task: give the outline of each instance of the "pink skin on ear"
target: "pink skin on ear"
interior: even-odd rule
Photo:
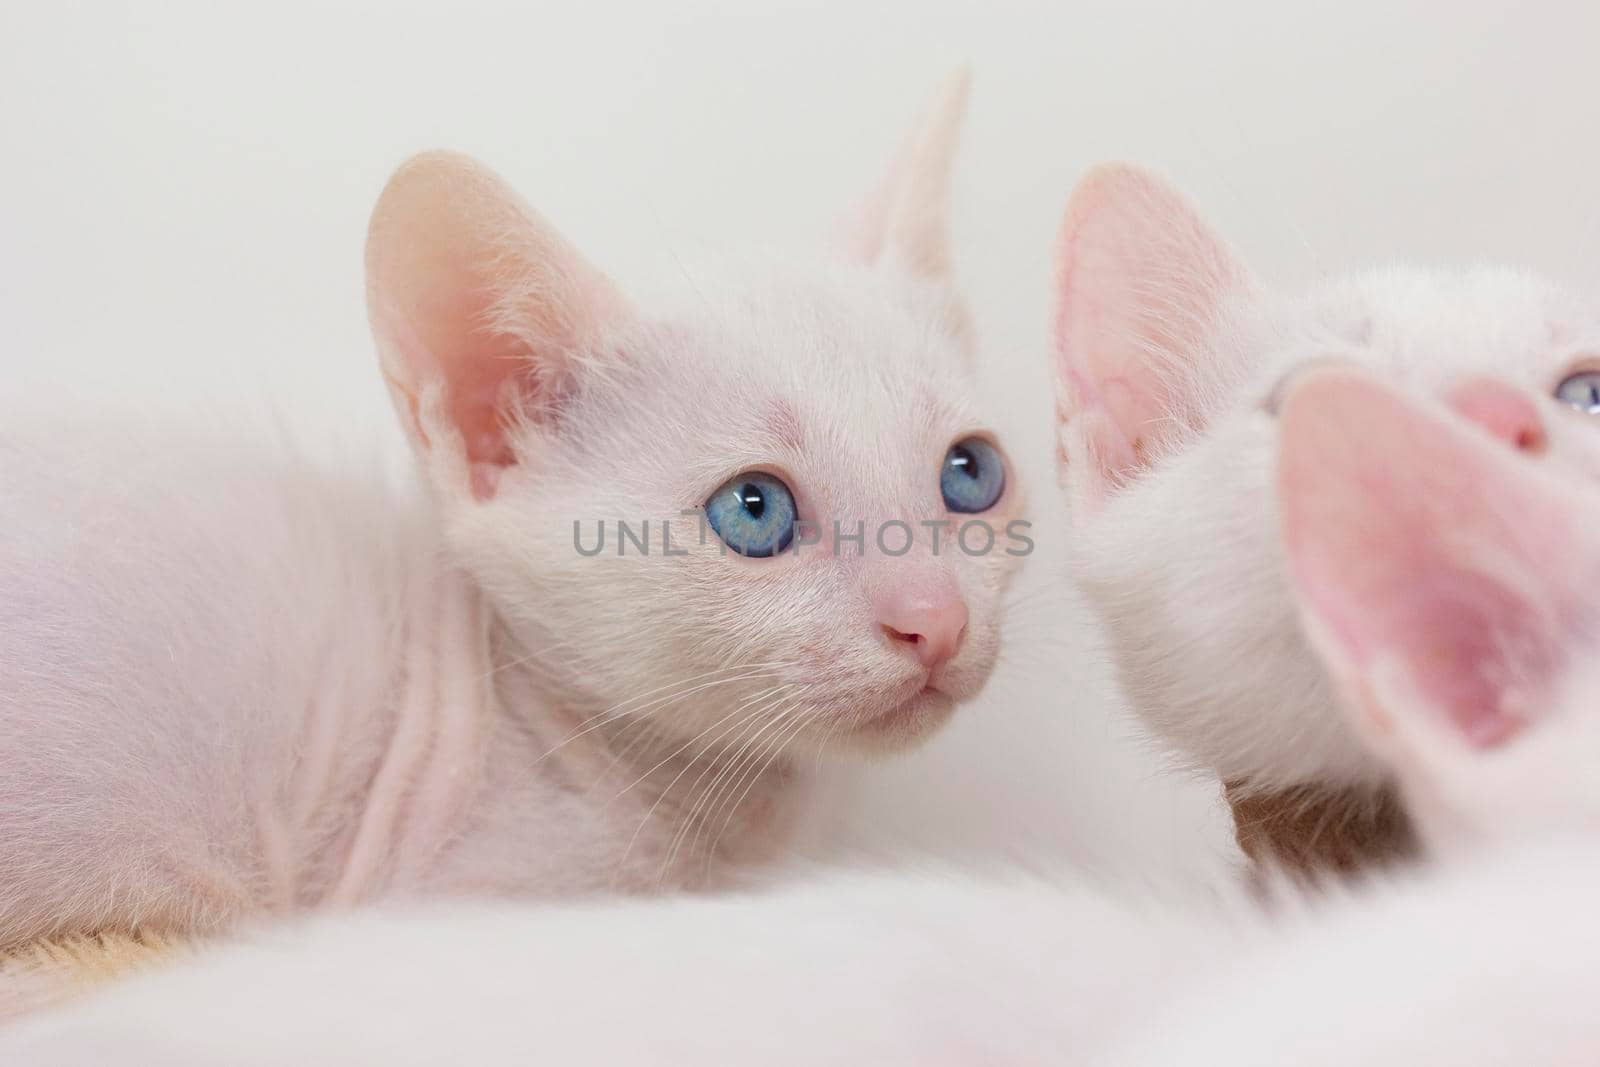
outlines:
[[[568,354],[585,346],[626,308],[616,290],[491,172],[468,158],[442,152],[419,155],[402,166],[383,190],[369,226],[366,260],[369,310],[385,375],[405,426],[424,454],[453,448],[463,469],[450,475],[480,501],[494,496],[501,472],[517,460],[507,434],[516,416],[535,416],[568,372]]]
[[[1574,562],[1567,553],[1575,511],[1532,462],[1473,428],[1351,371],[1317,370],[1294,383],[1282,409],[1279,488],[1283,534],[1292,578],[1310,632],[1336,675],[1370,698],[1388,698],[1390,706],[1362,709],[1373,726],[1401,718],[1448,723],[1457,735],[1478,748],[1498,744],[1519,731],[1540,691],[1559,668],[1572,607],[1565,583]],[[1466,403],[1501,438],[1521,443],[1535,428],[1509,389],[1479,383]]]
[[[371,313],[375,331],[387,335],[400,362],[411,368],[426,368],[432,373],[399,378],[385,366],[384,374],[406,426],[424,450],[433,447],[422,424],[416,381],[436,376],[443,381],[443,368],[450,367],[456,372],[444,398],[445,417],[461,437],[474,497],[481,500],[493,497],[501,470],[515,460],[504,434],[503,416],[516,396],[518,384],[513,377],[523,368],[524,356],[516,339],[504,336],[480,336],[481,307],[456,295],[423,294],[411,302],[411,316],[375,306]],[[475,347],[470,353],[453,352],[459,338],[475,338]],[[433,335],[430,340],[419,335],[411,324],[421,323]],[[445,353],[442,361],[433,354]]]
[[[1227,295],[1249,284],[1248,273],[1177,192],[1154,176],[1127,164],[1099,166],[1081,181],[1070,199],[1057,241],[1057,310],[1054,329],[1059,417],[1073,426],[1090,455],[1062,460],[1092,465],[1094,497],[1104,496],[1145,467],[1175,424],[1197,428],[1201,415],[1193,406],[1194,390],[1207,375],[1222,372],[1196,363],[1207,357],[1206,338]]]
[[[968,610],[954,578],[947,570],[929,563],[896,568],[891,580],[882,583],[872,596],[872,606],[881,629],[892,645],[912,656],[930,672],[955,656],[965,636],[968,619]]]

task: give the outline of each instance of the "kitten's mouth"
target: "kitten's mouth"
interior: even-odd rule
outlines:
[[[955,704],[954,698],[938,687],[930,679],[924,681],[911,695],[895,703],[862,723],[852,732],[854,736],[880,744],[906,744],[930,734],[949,718]]]

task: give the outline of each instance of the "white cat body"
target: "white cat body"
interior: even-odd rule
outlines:
[[[1318,892],[1283,884],[1266,901],[1232,884],[1211,899],[1178,900],[1084,883],[943,873],[835,874],[762,894],[530,910],[508,906],[340,918],[216,950],[0,1036],[0,1055],[43,1066],[99,1063],[109,1056],[167,1063],[341,1063],[524,1062],[531,1054],[575,1063],[817,1062],[1159,1064],[1586,1064],[1600,1051],[1600,1015],[1593,1010],[1600,926],[1592,900],[1600,889],[1600,792],[1592,769],[1600,747],[1599,613],[1588,594],[1600,572],[1600,498],[1572,491],[1556,458],[1517,453],[1456,416],[1345,370],[1309,372],[1286,392],[1276,477],[1288,566],[1306,628],[1342,688],[1352,731],[1397,778],[1414,812],[1432,864]]]
[[[273,933],[129,981],[81,1004],[0,1033],[0,1051],[40,1066],[92,1063],[111,1051],[147,1062],[281,1064],[313,1055],[320,1064],[522,1063],[533,1057],[565,1063],[638,1064],[866,1062],[892,1064],[1028,1063],[1051,1059],[1051,1048],[1092,1049],[1137,1022],[1143,1009],[1210,964],[1217,927],[1126,907],[1107,894],[1021,877],[1007,883],[961,875],[872,875],[838,872],[763,893],[660,899],[648,905],[565,905],[542,909],[456,906],[424,914],[349,915]],[[312,986],[340,993],[307,996]]]
[[[19,473],[0,493],[7,514],[33,517],[0,533],[6,575],[0,661],[11,713],[1,718],[0,826],[19,859],[0,868],[6,944],[60,930],[216,928],[242,915],[447,891],[548,895],[699,880],[700,866],[664,871],[664,831],[676,830],[696,769],[660,804],[684,760],[622,761],[616,732],[584,731],[586,714],[525,663],[475,581],[456,568],[426,499],[363,481],[284,467],[283,456],[238,446],[225,435],[86,429],[65,445],[24,448],[14,421],[0,446],[0,465]],[[758,788],[745,798],[752,832],[779,842],[789,815]],[[738,819],[722,844],[736,855],[763,855],[765,843],[742,843]],[[774,779],[798,803],[804,785],[786,774]],[[758,670],[714,673],[708,687]]]
[[[1073,507],[1076,574],[1104,626],[1120,680],[1143,720],[1197,766],[1260,791],[1299,786],[1372,787],[1384,776],[1339,712],[1333,688],[1301,631],[1286,578],[1271,485],[1276,455],[1275,396],[1282,381],[1297,369],[1325,361],[1351,363],[1421,396],[1449,399],[1484,375],[1517,388],[1548,421],[1549,445],[1578,477],[1600,473],[1600,440],[1591,421],[1550,396],[1562,379],[1600,355],[1600,307],[1522,271],[1500,268],[1379,270],[1325,283],[1300,296],[1275,295],[1258,284],[1179,196],[1154,177],[1124,166],[1107,166],[1084,180],[1069,207],[1061,238],[1061,303],[1057,333],[1062,479]]]
[[[368,244],[369,298],[384,374],[424,475],[418,488],[330,472],[218,436],[6,420],[0,450],[0,947],[59,932],[210,930],[253,913],[439,893],[552,894],[701,884],[780,845],[804,788],[791,756],[837,745],[883,751],[927,735],[983,683],[997,654],[999,594],[1020,553],[1003,532],[1021,504],[1020,489],[1001,482],[978,517],[1001,533],[988,553],[934,548],[926,524],[957,525],[940,478],[957,442],[988,430],[973,393],[972,342],[947,274],[943,208],[965,84],[956,79],[857,230],[853,259],[718,279],[702,274],[689,306],[639,311],[484,168],[454,155],[419,156],[394,176],[375,212]],[[752,470],[792,488],[794,511],[823,536],[767,559],[738,554],[705,529],[707,500]],[[917,543],[880,552],[874,534],[888,520],[910,525]],[[1001,462],[997,446],[972,444],[966,470]]]
[[[1230,1064],[1244,1067],[1372,1065],[1382,1067],[1434,1064],[1487,1067],[1510,1064],[1571,1067],[1594,1063],[1600,1052],[1600,1019],[1593,1010],[1593,993],[1600,978],[1600,918],[1591,904],[1600,888],[1600,864],[1593,835],[1555,835],[1320,907],[1311,917],[1276,930],[1253,951],[1239,954],[1225,944],[1204,979],[1191,985],[1182,997],[1154,1012],[1103,1055],[1083,1062],[1130,1067],[1137,1065]]]
[[[1586,1064],[1600,1045],[1600,1023],[1592,1011],[1600,922],[1591,904],[1600,884],[1592,837],[1554,838],[1314,904],[1285,900],[1286,914],[1262,915],[1244,898],[1186,902],[1091,884],[933,872],[824,875],[766,893],[542,907],[456,905],[423,913],[351,914],[266,933],[138,977],[0,1034],[0,1053],[39,1067],[88,1067],[112,1057],[174,1065],[277,1065],[314,1057],[319,1064],[518,1064],[533,1057],[577,1064],[649,1064],[866,1062],[888,1064],[1349,1064]]]

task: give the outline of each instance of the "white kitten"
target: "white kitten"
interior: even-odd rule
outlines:
[[[1600,1055],[1600,1016],[1593,1009],[1600,924],[1593,902],[1600,889],[1600,673],[1600,606],[1591,593],[1600,574],[1600,500],[1550,457],[1536,462],[1351,372],[1323,370],[1294,385],[1286,404],[1278,485],[1288,563],[1310,635],[1348,701],[1349,721],[1375,757],[1393,769],[1439,870],[1335,902],[1213,977],[1134,1034],[1116,1063],[1341,1064],[1587,1064]],[[1516,410],[1521,391],[1479,380],[1472,410]],[[1519,423],[1537,438],[1563,419],[1553,415]]]
[[[1155,731],[1230,785],[1234,799],[1299,787],[1371,795],[1385,775],[1337,711],[1333,690],[1298,625],[1278,543],[1271,486],[1275,437],[1272,409],[1278,384],[1295,367],[1325,359],[1348,360],[1420,395],[1441,396],[1504,438],[1515,440],[1529,421],[1551,414],[1549,447],[1582,471],[1600,471],[1593,431],[1568,404],[1599,412],[1592,389],[1600,379],[1600,308],[1521,272],[1486,268],[1463,271],[1384,270],[1337,280],[1294,298],[1269,294],[1178,194],[1155,177],[1125,165],[1107,165],[1089,175],[1073,194],[1059,238],[1059,308],[1056,331],[1062,479],[1073,506],[1079,581],[1100,616],[1130,701]],[[1301,826],[1309,835],[1345,815],[1311,811]],[[1494,375],[1517,389],[1479,394],[1474,380]]]
[[[717,288],[704,277],[689,309],[638,309],[485,168],[452,154],[418,156],[392,178],[373,215],[367,251],[370,308],[385,376],[425,476],[421,494],[334,476],[215,437],[6,422],[0,448],[0,946],[65,931],[216,929],[244,915],[405,895],[471,891],[531,895],[691,884],[779,845],[801,782],[789,753],[835,745],[884,750],[924,737],[982,685],[996,657],[1000,589],[1027,544],[1004,533],[1022,500],[974,398],[972,342],[949,278],[944,209],[965,83],[959,77],[944,94],[854,232],[853,260],[782,267]],[[988,552],[980,532],[954,542],[966,522],[986,523],[999,534]],[[618,522],[647,531],[649,554],[619,538]]]
[[[1588,592],[1600,571],[1600,499],[1571,493],[1556,463],[1519,456],[1456,419],[1348,372],[1322,370],[1297,383],[1286,402],[1281,480],[1291,570],[1314,639],[1349,695],[1353,729],[1404,783],[1438,869],[1305,904],[1290,890],[1270,917],[1242,897],[1176,906],[1028,877],[838,876],[756,895],[528,910],[506,906],[411,916],[355,915],[271,935],[135,981],[0,1040],[0,1056],[44,1067],[122,1060],[180,1063],[515,1063],[534,1057],[568,1063],[773,1063],[1464,1064],[1592,1062],[1600,1031],[1590,1000],[1600,925],[1591,902],[1600,885],[1600,791],[1592,770],[1600,754],[1600,614]]]

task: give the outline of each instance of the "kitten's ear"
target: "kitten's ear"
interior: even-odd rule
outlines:
[[[1084,176],[1071,195],[1057,241],[1057,309],[1054,326],[1055,367],[1063,481],[1070,461],[1086,503],[1095,503],[1140,474],[1185,432],[1201,428],[1205,408],[1233,368],[1215,364],[1207,339],[1227,298],[1251,284],[1248,272],[1222,240],[1212,233],[1182,195],[1156,176],[1128,164],[1104,164]]]
[[[569,383],[575,357],[629,312],[616,288],[490,171],[466,156],[437,152],[418,155],[402,165],[383,190],[370,222],[366,250],[368,308],[383,369],[401,419],[441,488],[486,499],[493,496],[502,470],[517,461],[509,434],[518,419],[537,419],[554,408]]]
[[[949,218],[954,161],[969,90],[970,72],[964,66],[947,79],[883,177],[850,223],[845,241],[848,258],[870,265],[887,262],[920,277],[942,280],[950,276]]]
[[[1309,370],[1290,387],[1282,406],[1278,489],[1285,549],[1307,632],[1346,692],[1360,732],[1403,779],[1436,772],[1444,761],[1500,745],[1523,729],[1549,702],[1587,619],[1583,597],[1600,571],[1600,538],[1583,532],[1595,515],[1593,507],[1528,456],[1441,408],[1429,408],[1351,370]]]

